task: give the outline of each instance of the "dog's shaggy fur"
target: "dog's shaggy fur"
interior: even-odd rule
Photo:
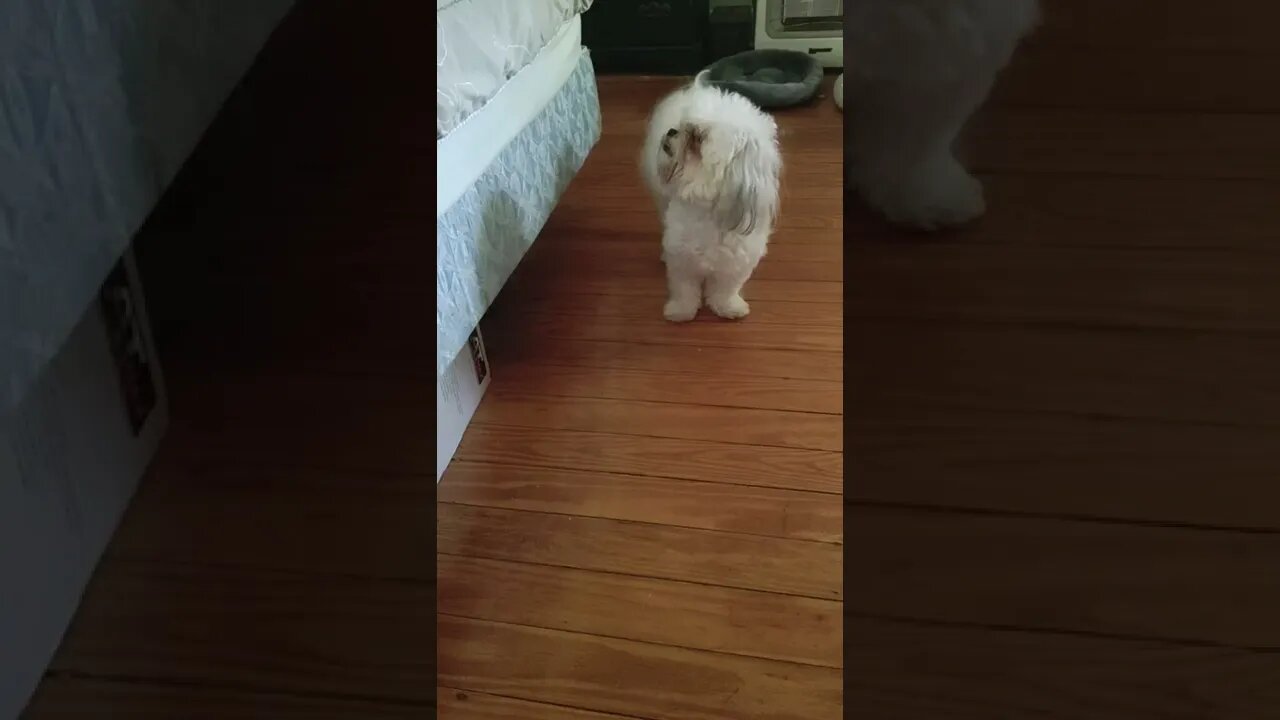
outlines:
[[[1000,70],[1009,62],[1019,43],[1040,21],[1039,0],[859,0],[848,5],[846,20],[846,75],[844,94],[848,182],[893,222],[928,229],[963,224],[985,213],[984,189],[955,156],[953,147],[966,122],[986,99]]]
[[[662,257],[667,269],[668,296],[663,315],[675,323],[693,319],[704,302],[718,316],[732,320],[745,317],[750,309],[740,292],[764,254],[778,212],[781,161],[775,121],[744,97],[705,85],[705,71],[694,82],[660,101],[650,119],[640,161],[642,175],[654,196],[663,222]]]

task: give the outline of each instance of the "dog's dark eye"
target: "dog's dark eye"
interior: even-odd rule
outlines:
[[[667,131],[666,136],[668,138],[672,138],[678,135],[679,130],[672,128]]]

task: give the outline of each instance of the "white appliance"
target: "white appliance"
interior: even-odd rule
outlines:
[[[843,0],[759,0],[756,9],[754,49],[782,49],[804,52],[816,56],[825,67],[843,68]]]

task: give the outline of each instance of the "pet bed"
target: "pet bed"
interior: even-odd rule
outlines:
[[[601,119],[594,71],[588,52],[581,45],[581,19],[576,13],[563,23],[527,64],[512,75],[485,103],[454,124],[454,110],[438,105],[438,129],[451,128],[437,142],[437,378],[444,373],[532,243],[600,135]],[[590,1],[544,0],[556,8],[586,9]],[[460,76],[453,73],[438,76],[437,95]],[[509,0],[491,0],[474,6],[506,5]],[[496,44],[513,44],[513,39],[492,38]],[[456,38],[448,38],[448,47],[457,48]]]
[[[822,64],[811,55],[797,51],[765,49],[742,52],[719,60],[707,68],[707,80],[713,85],[739,93],[763,108],[779,108],[797,105],[807,102],[817,93],[823,77]]]

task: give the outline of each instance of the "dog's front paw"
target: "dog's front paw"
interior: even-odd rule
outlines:
[[[687,322],[693,320],[696,315],[699,308],[698,304],[674,300],[670,300],[665,304],[663,313],[666,320],[673,322]]]
[[[713,298],[708,301],[708,305],[713,312],[720,317],[731,320],[737,320],[745,317],[749,314],[750,310],[749,304],[739,295],[735,295],[725,298]]]

